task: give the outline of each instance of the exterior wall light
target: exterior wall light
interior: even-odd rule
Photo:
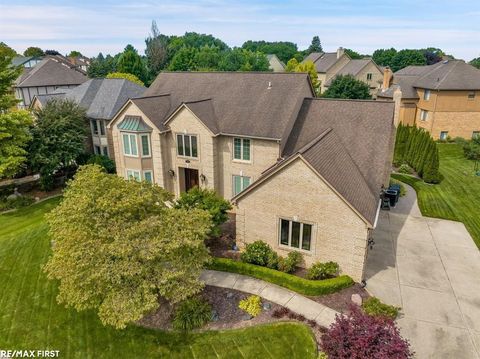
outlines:
[[[174,170],[170,169],[169,171],[168,169],[168,172],[171,177],[175,177],[175,173]]]
[[[204,183],[206,180],[206,176],[203,174],[201,174],[200,177],[201,182]]]

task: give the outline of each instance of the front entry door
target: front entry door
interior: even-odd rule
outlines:
[[[185,191],[187,191],[194,187],[198,187],[199,185],[199,179],[198,170],[194,169],[184,168],[185,187]]]

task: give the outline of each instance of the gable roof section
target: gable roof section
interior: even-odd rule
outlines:
[[[373,63],[380,73],[382,71],[375,63],[372,59],[353,59],[355,60],[351,60],[344,66],[331,78],[326,82],[325,86],[329,86],[336,76],[341,75],[348,75],[357,76],[363,68],[364,69],[369,63]]]
[[[320,73],[324,73],[328,71],[339,59],[337,57],[337,52],[333,52],[331,53],[312,53],[307,56],[303,61],[304,62],[309,60],[313,62],[315,65],[316,70]],[[348,56],[347,54],[343,54],[342,56]]]
[[[174,110],[172,105],[171,96],[168,94],[164,94],[162,95],[144,96],[130,99],[133,104],[135,104],[160,131],[166,131],[167,129],[164,125],[165,120]]]
[[[393,123],[394,103],[390,101],[356,100],[324,99],[317,98],[304,100],[296,121],[293,127],[282,154],[283,157],[288,157],[297,152],[316,138],[318,134],[330,128],[334,131],[351,157],[373,193],[378,193],[383,184],[392,147],[394,127]]]
[[[417,91],[413,85],[417,78],[416,76],[406,75],[395,75],[393,79],[392,85],[388,88],[380,91],[377,95],[377,97],[393,98],[393,94],[398,87],[400,87],[402,94],[402,99],[418,99],[419,97]]]
[[[43,106],[50,98],[63,98],[73,100],[85,109],[89,118],[111,120],[121,107],[126,103],[129,98],[138,96],[144,92],[145,88],[125,79],[111,79],[98,78],[91,79],[72,89],[58,89],[54,94],[40,95],[36,96]],[[63,96],[58,95],[63,92]]]
[[[159,74],[156,79],[144,95],[148,97],[163,94],[170,94],[170,106],[168,110],[157,111],[155,115],[158,119],[155,124],[162,130],[166,129],[163,123],[184,103],[195,113],[200,113],[199,118],[214,125],[210,118],[216,118],[216,133],[240,135],[278,140],[282,139],[285,130],[295,113],[298,99],[313,96],[313,92],[307,73],[240,72],[165,72]],[[209,103],[202,103],[206,99],[210,99]],[[156,124],[162,121],[162,125]]]
[[[75,85],[79,85],[88,80],[87,76],[80,72],[71,68],[67,65],[55,59],[47,57],[40,62],[34,67],[27,71],[18,78],[14,87],[27,87],[50,86]]]
[[[212,133],[216,135],[220,133],[219,128],[217,117],[216,117],[212,99],[204,99],[206,100],[194,101],[185,103],[185,106],[189,108],[205,125]]]

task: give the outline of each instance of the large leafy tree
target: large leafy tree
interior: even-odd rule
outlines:
[[[375,50],[372,56],[373,61],[378,65],[383,66],[391,66],[393,57],[397,54],[397,50],[395,48],[392,48],[388,49],[379,49]]]
[[[361,59],[365,57],[365,56],[351,49],[346,48],[345,50],[344,50],[346,54],[348,54],[351,59]]]
[[[31,138],[29,128],[32,123],[32,117],[27,111],[14,109],[17,102],[11,92],[11,87],[14,81],[21,72],[21,68],[15,68],[10,66],[12,58],[7,52],[0,52],[0,178],[12,176],[16,174],[22,167],[26,161],[26,157],[27,153],[26,148],[28,142]]]
[[[351,75],[337,75],[333,80],[328,88],[322,96],[329,98],[354,99],[372,99],[369,91],[369,86],[365,83],[361,81],[356,79]]]
[[[80,51],[74,50],[73,50],[66,56],[74,58],[78,57],[83,56]]]
[[[191,47],[187,47],[185,46],[177,51],[171,61],[168,68],[171,71],[194,71],[197,69],[197,65],[195,59],[198,52],[197,48]]]
[[[320,88],[321,84],[318,78],[318,74],[316,70],[315,65],[311,60],[300,63],[294,58],[290,59],[288,62],[286,68],[286,72],[303,72],[308,73],[314,90],[316,95],[320,95]]]
[[[145,40],[146,46],[145,53],[147,61],[148,73],[149,80],[153,80],[160,71],[165,68],[168,60],[168,46],[170,41],[170,37],[162,34],[160,32],[155,21],[152,20],[151,33]]]
[[[393,58],[390,66],[393,72],[397,71],[408,66],[415,65],[426,65],[427,63],[426,59],[422,50],[403,49],[397,52]]]
[[[209,259],[209,253],[203,242],[212,225],[209,212],[197,209],[186,210],[166,207],[165,201],[173,199],[171,195],[160,187],[145,182],[127,181],[118,176],[104,173],[99,166],[81,167],[67,188],[62,203],[47,216],[53,243],[53,253],[46,265],[45,269],[49,277],[60,281],[58,301],[79,310],[91,309],[96,310],[102,322],[122,329],[129,323],[139,320],[145,314],[159,307],[159,296],[173,303],[181,301],[199,292],[204,284],[198,279],[203,266]]]
[[[123,52],[119,57],[117,63],[117,71],[124,73],[130,73],[136,76],[143,81],[145,81],[146,75],[146,68],[144,63],[141,57],[133,46],[129,44],[125,48]]]
[[[24,51],[23,55],[29,57],[40,57],[45,55],[44,51],[41,48],[37,47],[29,47]]]
[[[111,73],[106,76],[107,79],[125,79],[135,83],[141,86],[144,86],[144,84],[139,78],[132,74],[128,73],[113,72],[115,73]]]
[[[255,41],[250,40],[245,42],[242,46],[243,49],[249,50],[253,52],[261,52],[265,54],[275,54],[279,59],[285,63],[299,53],[298,50],[297,45],[291,42],[277,42]]]
[[[235,48],[225,52],[221,59],[219,63],[219,70],[224,71],[269,71],[269,63],[267,58],[265,54],[261,52],[255,52],[247,50],[240,48]]]
[[[116,59],[110,55],[105,56],[100,52],[97,57],[93,58],[91,63],[87,70],[87,73],[90,78],[106,77],[110,73],[117,71]]]
[[[0,42],[0,56],[3,57],[7,57],[11,59],[17,55],[16,51],[5,43],[4,42]]]
[[[79,106],[76,102],[69,100],[50,100],[43,108],[35,112],[36,119],[35,125],[32,129],[33,138],[29,150],[31,167],[40,173],[41,177],[41,184],[44,189],[50,189],[53,184],[53,175],[58,171],[64,170],[75,164],[77,159],[85,150],[85,143],[87,132],[86,110]]]
[[[441,49],[437,48],[430,47],[425,49],[424,48],[423,52],[426,62],[427,65],[431,65],[441,61],[445,55],[445,54]]]
[[[316,52],[322,52],[323,50],[319,36],[314,36],[309,47],[308,48],[305,55]]]

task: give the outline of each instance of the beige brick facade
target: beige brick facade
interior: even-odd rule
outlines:
[[[334,261],[338,263],[343,273],[350,275],[356,281],[362,281],[368,234],[368,227],[365,221],[318,176],[301,158],[297,158],[239,199],[236,205],[237,221],[237,243],[241,245],[259,240],[265,241],[276,251],[282,255],[286,255],[291,249],[279,244],[279,228],[280,218],[288,219],[313,224],[313,234],[311,251],[303,251],[306,267],[317,261]]]

